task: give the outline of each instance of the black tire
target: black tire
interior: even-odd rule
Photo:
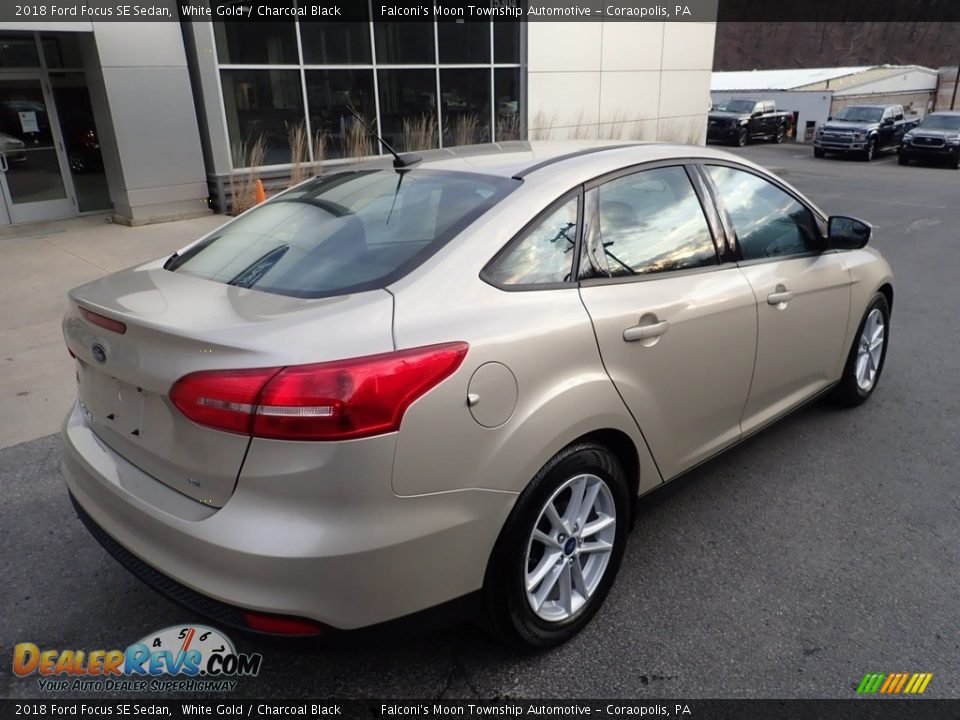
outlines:
[[[909,165],[910,161],[908,156],[901,152],[898,155],[898,165]]]
[[[879,292],[874,295],[869,304],[859,325],[848,355],[841,380],[831,393],[831,399],[838,404],[848,407],[854,407],[862,404],[873,394],[879,382],[884,365],[890,337],[890,310],[888,302],[885,296]],[[884,327],[884,338],[879,363],[872,384],[866,389],[861,388],[856,378],[856,365],[861,342],[861,337],[868,317],[874,309],[879,309],[883,317]]]
[[[861,157],[865,162],[869,162],[873,160],[878,150],[877,145],[876,139],[871,139],[865,149],[862,153]]]
[[[825,152],[822,148],[816,147],[814,147],[813,153],[815,158],[822,158],[825,156]]]
[[[595,443],[581,442],[567,447],[546,463],[520,495],[502,530],[489,560],[483,590],[483,627],[510,645],[530,649],[544,649],[556,646],[568,640],[586,626],[600,607],[615,579],[624,551],[629,525],[631,506],[627,481],[619,461],[606,447]],[[567,481],[580,473],[590,473],[602,479],[611,492],[616,513],[615,533],[610,558],[596,588],[583,605],[567,619],[556,621],[544,620],[534,612],[527,600],[525,584],[527,553],[531,535],[543,509],[552,496]]]
[[[746,128],[740,128],[737,138],[735,142],[738,147],[743,147],[747,145],[749,139],[748,132]]]
[[[785,138],[785,129],[783,125],[780,125],[778,128],[776,133],[772,141],[777,144],[782,144]]]
[[[953,158],[948,161],[948,166],[953,169],[960,169],[960,152],[959,152],[953,156]]]

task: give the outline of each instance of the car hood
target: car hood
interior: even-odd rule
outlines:
[[[747,115],[738,113],[719,111],[711,111],[708,116],[710,120],[717,120],[721,119],[726,120],[744,120],[749,119]]]
[[[922,137],[940,138],[945,139],[960,136],[960,129],[936,129],[916,128],[910,132],[913,137],[924,136]]]
[[[864,122],[856,121],[833,120],[823,124],[823,129],[827,131],[833,130],[844,131],[865,131],[875,129],[879,127],[879,123]]]

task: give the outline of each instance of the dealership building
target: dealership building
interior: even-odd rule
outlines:
[[[637,139],[702,143],[709,103],[715,24],[694,22],[370,21],[337,22],[284,20],[229,22],[207,19],[137,22],[0,22],[0,226],[108,212],[120,223],[142,224],[229,210],[234,186],[253,164],[270,187],[281,187],[310,163],[331,165],[383,151],[363,129],[358,117],[400,151],[522,139]]]

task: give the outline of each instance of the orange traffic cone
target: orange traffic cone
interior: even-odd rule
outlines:
[[[262,180],[258,178],[256,181],[256,194],[255,196],[256,204],[260,204],[266,200],[266,196]]]

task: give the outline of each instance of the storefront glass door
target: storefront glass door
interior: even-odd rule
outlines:
[[[18,223],[66,217],[76,213],[73,187],[68,178],[62,139],[51,100],[38,75],[0,75],[0,192],[3,208],[0,212],[0,222]]]

